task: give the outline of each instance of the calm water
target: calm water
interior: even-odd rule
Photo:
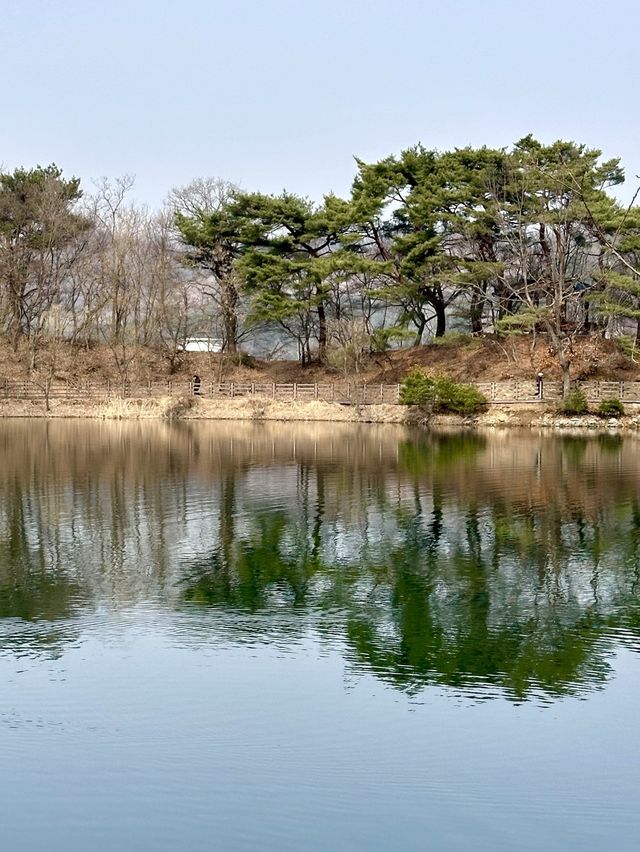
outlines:
[[[2,852],[202,852],[234,850],[636,850],[640,841],[640,747],[638,733],[640,675],[640,441],[610,437],[582,439],[516,434],[435,437],[390,426],[4,422],[0,424],[0,844]]]

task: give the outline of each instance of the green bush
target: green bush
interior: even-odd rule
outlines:
[[[487,404],[486,397],[471,385],[459,383],[445,377],[428,377],[421,370],[415,369],[407,376],[401,385],[400,402],[406,405],[415,405],[430,406],[434,412],[451,412],[463,415],[468,415],[476,413]]]
[[[487,399],[478,389],[471,385],[454,382],[446,378],[438,378],[436,382],[436,403],[438,410],[452,412],[465,415],[477,413],[487,404]]]
[[[372,331],[370,337],[370,350],[372,354],[382,354],[393,348],[394,344],[414,339],[416,333],[400,326],[395,326],[387,328],[377,328]]]
[[[569,393],[562,401],[560,405],[560,409],[561,413],[569,415],[579,415],[587,413],[588,409],[588,406],[586,398],[584,394],[580,389],[576,388]]]
[[[596,412],[603,417],[619,417],[624,415],[625,411],[623,403],[618,399],[614,398],[614,399],[605,400],[601,401]]]
[[[419,369],[415,369],[406,376],[401,385],[400,392],[400,402],[405,405],[429,405],[435,403],[436,393],[435,389],[436,385],[435,380],[429,377]]]
[[[435,337],[431,342],[432,345],[441,346],[469,346],[474,344],[478,341],[469,333],[454,331],[449,331],[439,337]]]

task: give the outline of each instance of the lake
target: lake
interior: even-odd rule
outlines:
[[[611,435],[576,438],[524,432],[435,435],[389,425],[15,421],[0,422],[0,848],[9,852],[189,852],[269,850],[637,850],[640,833],[640,743],[640,441]]]

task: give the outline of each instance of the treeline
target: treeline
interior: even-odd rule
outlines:
[[[0,174],[0,328],[16,348],[26,344],[34,369],[44,340],[50,353],[52,341],[105,341],[124,373],[137,345],[160,347],[175,366],[184,339],[194,332],[220,338],[226,351],[235,354],[258,329],[277,329],[279,341],[295,341],[303,365],[317,359],[356,372],[367,355],[407,341],[418,344],[453,329],[478,334],[542,333],[555,353],[568,389],[573,344],[577,335],[630,336],[631,347],[640,339],[640,207],[621,205],[610,191],[625,180],[619,160],[602,161],[600,152],[572,142],[540,143],[529,135],[509,149],[467,148],[439,152],[416,146],[372,164],[359,161],[349,199],[327,195],[320,205],[286,192],[276,196],[242,191],[221,180],[201,179],[171,192],[163,209],[154,213],[129,202],[130,179],[101,183],[84,196],[77,178],[66,178],[56,166]]]

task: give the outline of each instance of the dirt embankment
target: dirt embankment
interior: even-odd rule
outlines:
[[[300,402],[280,402],[267,399],[207,399],[164,397],[153,399],[117,399],[108,401],[76,400],[52,400],[48,412],[42,402],[30,401],[0,400],[0,417],[186,420],[217,420],[263,422],[267,421],[298,422],[389,423],[448,430],[522,427],[567,430],[575,432],[623,430],[640,431],[640,405],[629,405],[624,417],[617,419],[605,419],[592,415],[573,417],[559,414],[554,405],[528,404],[493,405],[477,416],[438,415],[432,416],[417,408],[398,405],[374,405],[350,406],[318,401]]]
[[[533,340],[529,335],[504,341],[493,337],[475,338],[456,336],[439,343],[372,356],[361,372],[346,376],[321,364],[303,368],[296,362],[264,362],[205,353],[185,353],[173,373],[165,356],[148,348],[135,351],[128,369],[131,382],[169,379],[186,384],[196,371],[204,382],[224,381],[266,383],[330,383],[343,381],[396,384],[418,365],[431,375],[447,375],[459,381],[494,381],[533,377],[541,369],[548,379],[559,378],[557,363],[544,339]],[[52,399],[48,412],[43,400],[0,399],[0,417],[64,417],[256,420],[364,422],[427,424],[424,414],[398,405],[349,406],[326,402],[282,402],[266,399],[183,398],[167,397],[147,399]],[[570,418],[559,416],[552,406],[494,405],[476,418],[442,417],[428,419],[429,424],[448,427],[523,426],[577,429],[640,428],[637,406],[627,406],[627,415],[614,424],[593,416]],[[55,382],[92,381],[96,383],[121,380],[112,351],[106,346],[73,347],[58,344],[55,352],[37,352],[42,364],[55,363]],[[639,380],[639,364],[622,353],[618,343],[590,337],[575,342],[571,374],[577,379]],[[38,381],[27,367],[28,350],[15,351],[0,341],[0,379]]]
[[[186,382],[197,372],[205,383],[223,381],[266,383],[326,383],[348,381],[359,383],[398,383],[417,365],[429,373],[445,375],[459,381],[492,381],[533,378],[541,369],[549,380],[560,378],[558,365],[544,338],[525,335],[509,339],[499,339],[492,335],[476,338],[463,335],[453,335],[437,343],[370,356],[359,371],[346,374],[325,365],[315,364],[303,368],[296,361],[262,361],[244,356],[240,358],[209,353],[183,353],[173,367],[165,355],[150,348],[138,348],[127,352],[127,378],[134,383],[169,379]],[[36,352],[36,366],[41,373],[54,363],[56,382],[74,381],[117,382],[122,380],[113,351],[106,345],[58,345],[49,350],[45,347]],[[583,337],[575,342],[572,358],[572,378],[579,379],[633,380],[640,378],[640,364],[625,355],[616,342],[595,337]],[[36,381],[30,369],[31,355],[25,343],[15,352],[7,343],[0,340],[0,380]]]
[[[403,423],[407,422],[407,409],[399,405],[381,405],[351,406],[319,401],[299,402],[281,402],[268,399],[212,399],[188,397],[161,397],[152,399],[74,400],[64,400],[52,399],[47,412],[44,402],[31,400],[0,400],[0,417],[19,417],[125,419],[207,420],[280,421],[313,421]]]

